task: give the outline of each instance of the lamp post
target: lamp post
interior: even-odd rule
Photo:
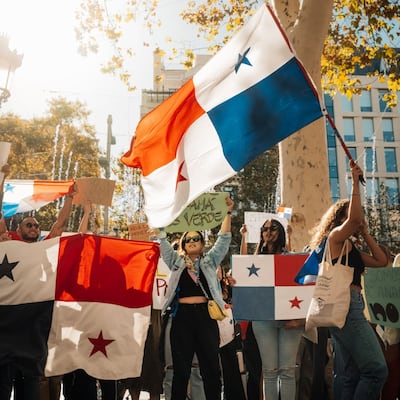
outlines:
[[[11,84],[12,76],[17,68],[21,66],[22,62],[23,55],[19,54],[14,50],[10,50],[9,45],[9,40],[8,36],[4,35],[0,35],[0,109],[2,104],[6,102],[10,96],[9,84]]]
[[[105,171],[105,178],[110,180],[111,170],[111,145],[117,144],[115,138],[112,134],[112,116],[108,114],[107,123],[107,138],[106,157],[99,160],[101,167],[103,167]],[[108,218],[108,206],[105,206],[104,215],[104,234],[108,234],[108,228],[109,223]]]

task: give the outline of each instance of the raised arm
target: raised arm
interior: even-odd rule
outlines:
[[[51,238],[61,236],[66,226],[71,213],[73,198],[76,193],[76,184],[73,188],[74,191],[64,196],[64,204],[59,213],[56,221],[53,225],[49,233],[48,237]]]
[[[225,233],[231,231],[231,215],[234,204],[233,200],[228,196],[227,195],[226,201],[227,207],[228,205],[228,210],[226,215],[221,225],[221,232]]]
[[[246,240],[247,228],[245,224],[243,224],[240,230],[241,238],[240,254],[243,255],[247,255],[248,253],[247,242]]]
[[[90,201],[86,202],[83,207],[84,213],[79,225],[78,232],[81,233],[87,233],[89,230],[89,226],[90,218],[92,211],[92,206]]]

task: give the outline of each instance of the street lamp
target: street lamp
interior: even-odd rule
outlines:
[[[100,166],[105,169],[105,178],[110,180],[111,162],[111,145],[115,145],[116,143],[115,137],[112,134],[112,116],[108,114],[107,123],[107,140],[106,157],[100,158],[99,162]],[[104,233],[107,234],[108,232],[108,206],[105,206],[104,215]]]
[[[2,104],[6,102],[10,96],[9,84],[10,85],[12,76],[17,68],[21,66],[22,62],[23,55],[18,54],[14,49],[13,51],[9,49],[9,37],[3,34],[0,37],[0,109]]]

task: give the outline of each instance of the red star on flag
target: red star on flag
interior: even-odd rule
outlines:
[[[109,339],[105,339],[104,340],[102,331],[100,331],[99,336],[96,338],[89,338],[89,341],[93,344],[93,348],[89,356],[89,357],[96,353],[100,351],[107,357],[106,346],[107,346],[115,340]]]
[[[180,165],[178,170],[178,174],[176,184],[176,189],[178,185],[178,183],[185,181],[187,181],[187,179],[186,177],[182,175],[182,171],[183,167],[185,161],[183,161]]]
[[[291,308],[292,308],[296,307],[300,309],[300,303],[304,301],[303,300],[299,300],[296,295],[295,298],[291,300],[289,300],[291,303]]]

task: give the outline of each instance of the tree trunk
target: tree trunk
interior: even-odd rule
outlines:
[[[325,119],[321,118],[314,122],[280,143],[279,147],[280,153],[281,199],[284,206],[293,208],[291,224],[293,229],[292,242],[292,251],[302,251],[305,245],[309,244],[310,230],[319,220],[331,203],[331,199],[329,179]],[[324,42],[328,33],[329,23],[332,16],[333,0],[304,0],[298,14],[295,22],[290,18],[294,7],[290,5],[291,0],[276,0],[276,8],[280,19],[284,25],[297,55],[313,79],[321,99],[321,58]],[[294,0],[297,4],[299,0]]]

